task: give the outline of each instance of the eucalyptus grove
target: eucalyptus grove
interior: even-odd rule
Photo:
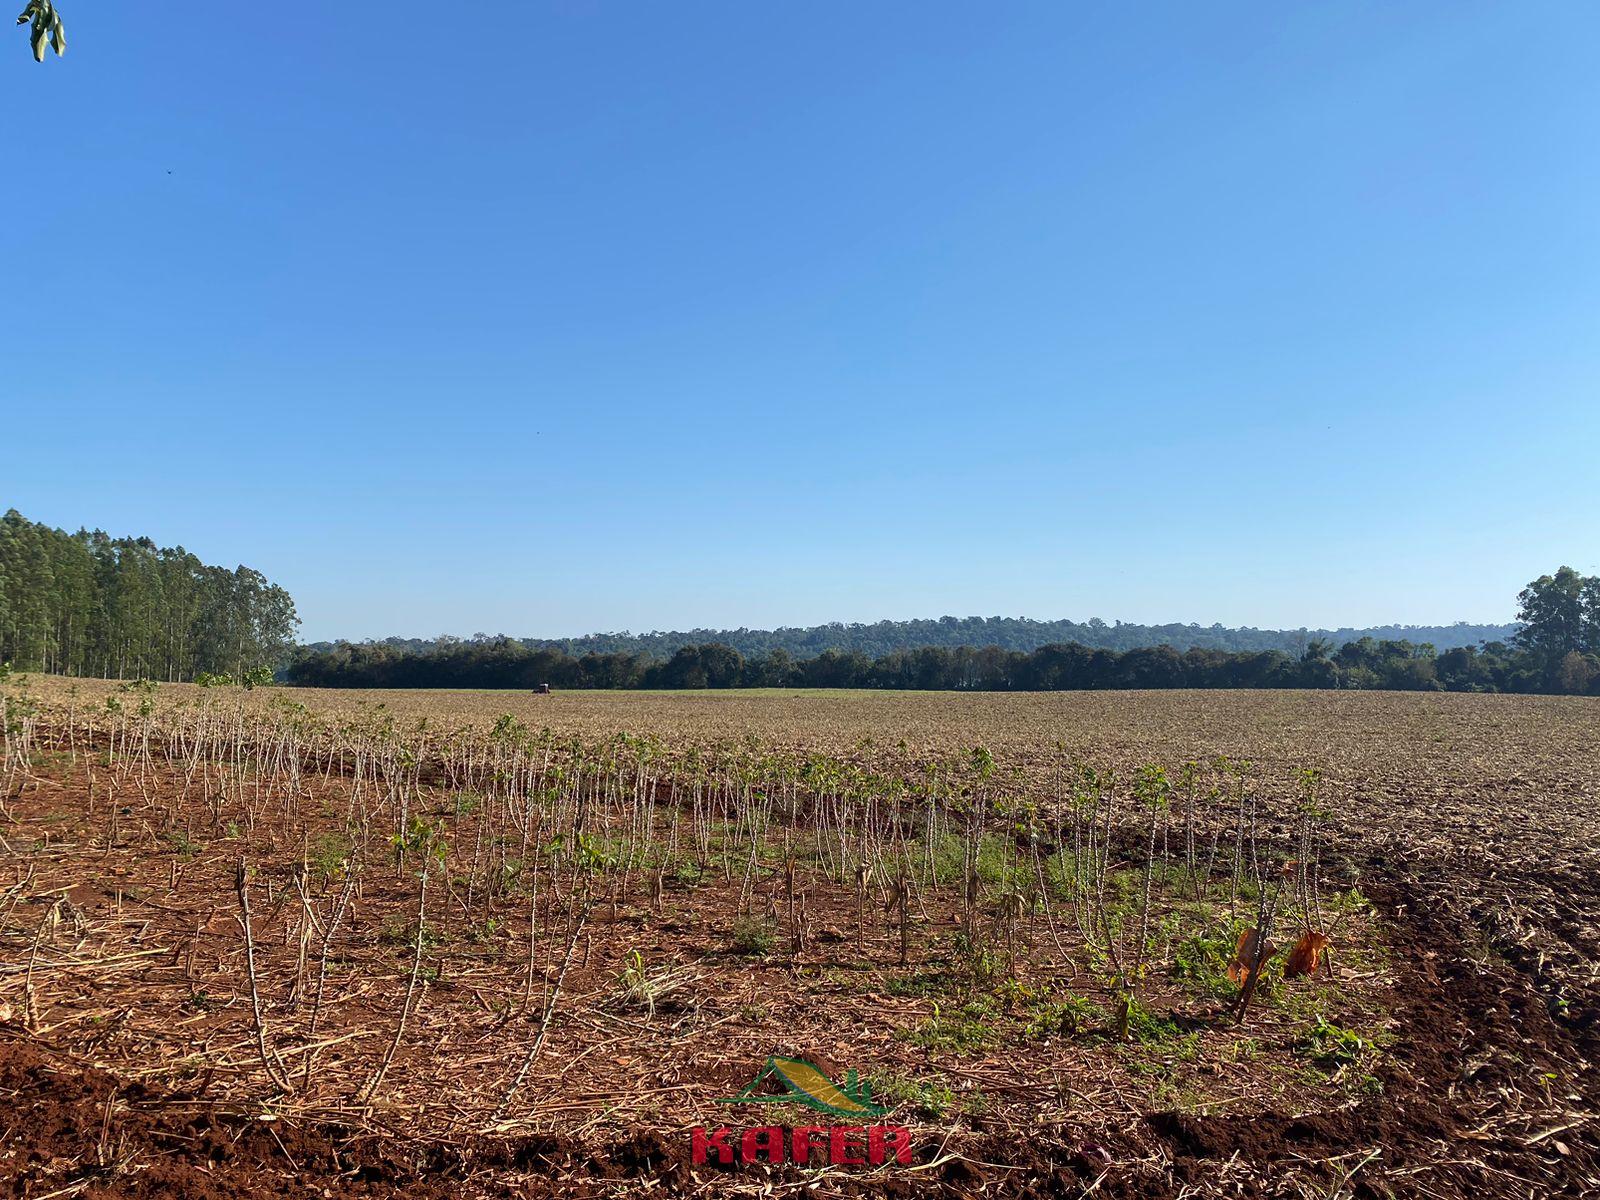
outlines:
[[[0,661],[22,670],[105,677],[189,680],[206,671],[242,679],[263,667],[276,667],[288,653],[298,621],[291,596],[257,571],[241,566],[233,570],[206,564],[181,547],[160,549],[148,538],[112,538],[100,531],[71,534],[29,521],[13,510],[0,517]]]

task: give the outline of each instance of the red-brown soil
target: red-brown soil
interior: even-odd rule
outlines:
[[[1205,1030],[1196,1062],[1154,1062],[1162,1077],[1204,1094],[1178,1106],[1119,1049],[1051,1040],[932,1055],[893,1036],[928,1015],[927,997],[890,994],[888,982],[915,974],[895,967],[889,930],[869,931],[870,954],[853,943],[854,907],[818,897],[818,937],[796,970],[780,952],[748,959],[730,949],[737,895],[714,885],[598,905],[550,1045],[528,1083],[534,1107],[499,1134],[482,1117],[529,1038],[527,1018],[501,1002],[521,969],[507,950],[527,935],[525,915],[476,940],[463,925],[429,956],[434,967],[382,1101],[356,1106],[333,1081],[360,1077],[386,1044],[406,967],[405,941],[379,932],[406,919],[406,888],[372,882],[328,1038],[362,1034],[317,1053],[326,1088],[274,1099],[253,1056],[248,993],[240,990],[229,848],[214,841],[163,767],[130,803],[120,840],[106,849],[104,798],[91,820],[86,785],[71,767],[47,768],[15,798],[0,857],[0,890],[14,884],[12,930],[52,928],[37,944],[6,938],[0,987],[0,1194],[25,1197],[761,1194],[776,1183],[827,1195],[1076,1196],[1583,1196],[1600,1192],[1598,907],[1600,878],[1571,806],[1593,803],[1596,765],[1488,745],[1476,773],[1413,775],[1401,759],[1348,768],[1352,802],[1339,814],[1334,849],[1377,909],[1371,932],[1381,967],[1346,972],[1351,1014],[1387,1010],[1386,1042],[1372,1069],[1382,1089],[1318,1088],[1281,1067],[1297,1034],[1292,1012],[1265,1007],[1249,1019],[1263,1057],[1239,1064],[1223,1055],[1225,1023],[1201,1002],[1168,996]],[[916,1171],[718,1171],[688,1163],[687,1126],[731,1118],[708,1099],[733,1094],[771,1051],[803,1054],[831,1073],[869,1062],[956,1085],[958,1114],[919,1119]],[[286,827],[256,836],[263,987],[270,1005],[286,1004],[295,953],[280,900],[306,831]],[[693,976],[648,1019],[607,999],[633,948]],[[913,963],[935,963],[952,915],[934,910],[919,928]],[[33,958],[37,1012],[24,1012],[17,984]],[[196,850],[178,852],[161,830],[192,826]]]

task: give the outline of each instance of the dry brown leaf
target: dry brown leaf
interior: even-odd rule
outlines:
[[[1299,940],[1290,953],[1285,963],[1284,974],[1287,979],[1302,975],[1314,975],[1318,969],[1324,952],[1329,946],[1329,939],[1321,933],[1308,931]]]
[[[1233,959],[1228,966],[1228,976],[1231,981],[1242,988],[1247,984],[1256,965],[1258,950],[1260,953],[1260,965],[1264,966],[1275,954],[1277,948],[1271,941],[1267,941],[1263,951],[1260,947],[1258,931],[1252,926],[1240,934]]]

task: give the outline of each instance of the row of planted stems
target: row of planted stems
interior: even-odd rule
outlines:
[[[506,1117],[543,1045],[591,914],[631,904],[661,908],[668,893],[714,885],[735,893],[739,920],[771,930],[771,954],[800,965],[814,936],[820,891],[853,915],[859,954],[878,946],[902,967],[935,908],[956,914],[955,948],[977,979],[1016,978],[1038,946],[1105,981],[1122,1038],[1191,900],[1226,905],[1231,926],[1244,928],[1235,1015],[1244,1018],[1276,929],[1300,936],[1323,932],[1319,775],[1307,769],[1271,800],[1250,763],[1222,758],[1121,772],[1059,754],[1041,775],[1006,769],[982,746],[914,763],[905,754],[838,757],[738,745],[676,747],[650,736],[619,735],[599,743],[559,737],[504,715],[489,728],[400,727],[383,708],[333,718],[277,696],[265,704],[213,694],[191,703],[166,703],[153,684],[129,684],[100,703],[38,701],[21,682],[6,688],[0,818],[48,760],[86,776],[89,811],[109,849],[145,832],[159,841],[235,846],[234,888],[260,1063],[275,1090],[289,1094],[310,1085],[315,1053],[291,1071],[268,1031],[279,1009],[293,1012],[308,1043],[321,1032],[331,964],[373,871],[388,871],[415,895],[405,993],[386,1052],[357,1090],[368,1102],[379,1093],[404,1039],[425,969],[431,921],[490,926],[514,914],[528,922],[518,1004],[535,1032],[495,1114]],[[295,915],[283,936],[299,947],[293,982],[277,1005],[264,1001],[251,895],[262,888],[273,905],[291,888]],[[250,854],[293,858],[287,881],[256,869]]]

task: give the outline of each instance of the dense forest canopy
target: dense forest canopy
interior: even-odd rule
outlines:
[[[1389,626],[1366,630],[1282,631],[972,617],[789,629],[595,635],[562,641],[498,637],[293,645],[298,618],[290,595],[254,569],[209,566],[181,547],[160,549],[148,538],[112,538],[99,530],[70,533],[28,521],[13,509],[0,518],[0,667],[120,678],[269,680],[274,671],[295,684],[344,687],[611,688],[836,687],[977,690],[1288,687],[1600,693],[1600,580],[1564,567],[1521,590],[1517,625]]]
[[[417,654],[381,644],[343,645],[329,652],[305,652],[289,667],[288,681],[309,686],[531,688],[547,683],[560,688],[643,688],[826,687],[991,691],[1169,688],[1328,688],[1499,691],[1586,691],[1600,676],[1600,660],[1589,661],[1576,673],[1556,681],[1528,653],[1502,642],[1438,652],[1432,645],[1363,638],[1336,649],[1319,641],[1298,657],[1278,651],[1233,652],[1160,646],[1117,652],[1068,643],[1023,652],[991,647],[927,647],[871,658],[858,652],[829,651],[801,660],[781,650],[747,659],[730,646],[714,643],[682,648],[666,661],[629,653],[569,655],[559,649],[533,648],[511,639],[462,642]]]
[[[925,648],[997,647],[1004,650],[1029,652],[1050,645],[1073,643],[1093,649],[1121,651],[1162,646],[1184,650],[1279,651],[1298,656],[1315,640],[1340,645],[1366,637],[1379,641],[1407,641],[1430,644],[1441,650],[1511,639],[1518,627],[1513,624],[1394,625],[1366,628],[1271,630],[1191,624],[1144,625],[1093,619],[1083,622],[1003,617],[944,617],[933,619],[826,624],[802,628],[710,630],[647,633],[598,633],[567,639],[514,638],[529,649],[554,649],[573,657],[622,653],[666,660],[686,645],[725,644],[749,659],[781,651],[800,659],[830,651],[880,657],[894,652]],[[426,653],[458,645],[459,639],[444,637],[436,639],[383,638],[381,644],[406,652]],[[340,643],[311,643],[312,651],[331,651]],[[505,636],[477,635],[470,642],[505,641]]]
[[[571,652],[558,645],[538,645],[509,638],[442,639],[419,648],[391,641],[303,649],[287,673],[290,681],[314,686],[531,688],[543,684],[571,688],[860,687],[908,689],[1019,690],[1282,687],[1583,693],[1600,691],[1600,577],[1590,579],[1565,568],[1530,584],[1519,596],[1521,621],[1511,639],[1448,647],[1402,638],[1356,637],[1338,645],[1326,638],[1310,637],[1297,655],[1278,649],[1228,651],[1203,647],[1143,646],[1122,651],[1070,642],[1049,644],[1026,651],[997,646],[922,646],[871,656],[859,650],[829,649],[802,659],[781,647],[748,656],[732,645],[714,641],[678,647],[668,658],[630,650]]]
[[[281,666],[291,649],[298,620],[289,593],[244,565],[232,570],[206,564],[181,547],[159,548],[148,538],[112,538],[99,530],[70,533],[26,520],[13,509],[0,518],[0,663],[24,670],[106,677],[189,681],[207,672],[242,679]]]

